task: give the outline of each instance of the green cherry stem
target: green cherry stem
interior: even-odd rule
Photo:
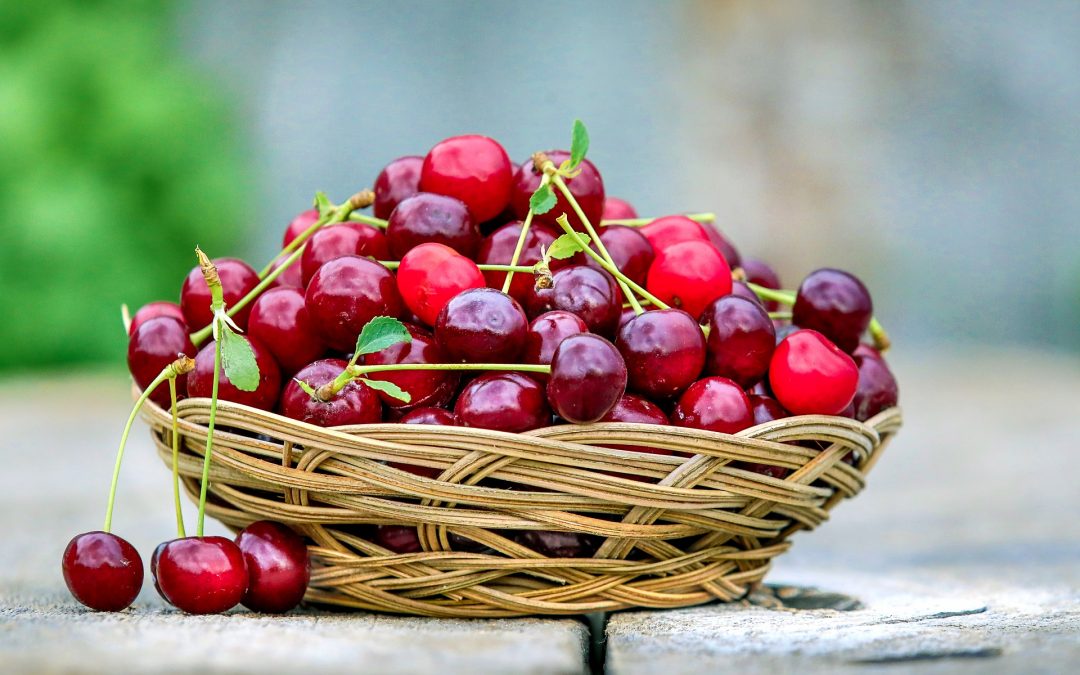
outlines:
[[[633,227],[638,227],[647,225],[656,220],[658,218],[636,218],[632,219],[610,219],[601,221],[601,226],[618,225]],[[695,213],[693,214],[685,214],[685,217],[700,223],[714,223],[716,220],[716,213]]]
[[[321,401],[329,401],[351,382],[372,373],[400,371],[423,371],[427,370],[446,371],[506,371],[550,374],[552,366],[544,364],[504,364],[492,363],[392,364],[368,366],[361,366],[351,362],[335,379],[316,390],[315,397]]]
[[[185,538],[186,534],[181,505],[179,471],[179,446],[176,378],[169,378],[172,426],[172,469],[174,504],[177,526],[177,538]]]
[[[524,220],[510,261],[510,265],[517,265],[520,259],[534,216],[534,212],[531,205]],[[511,287],[514,271],[509,271],[505,276],[501,292],[507,295]],[[550,176],[545,172],[541,177],[541,181],[538,189],[541,189],[550,182]],[[546,162],[546,156],[539,152],[536,159],[534,159],[534,166],[537,166],[537,159],[543,157]]]
[[[791,311],[777,311],[775,312],[768,312],[769,318],[775,320],[790,320],[793,315]]]
[[[386,229],[388,225],[388,221],[363,214],[354,212],[348,216],[348,220],[365,224],[381,229]]]
[[[213,444],[213,440],[216,418],[221,362],[221,345],[220,340],[214,340],[214,367],[212,383],[210,411],[207,429],[207,439],[205,448],[201,479],[196,536],[201,538],[204,533],[205,509],[207,497]]]
[[[259,273],[260,279],[271,273],[274,261],[282,256],[292,252],[302,245],[321,228],[327,225],[342,222],[349,218],[354,211],[369,206],[374,200],[374,193],[369,190],[362,190],[338,206],[329,205],[324,207],[320,204],[326,197],[320,193],[316,196],[316,203],[319,207],[320,216],[314,223],[280,251]]]

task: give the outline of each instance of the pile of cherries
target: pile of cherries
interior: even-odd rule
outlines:
[[[865,421],[898,403],[898,386],[879,349],[888,343],[872,314],[871,296],[858,278],[842,270],[820,269],[807,276],[795,292],[783,290],[775,272],[761,260],[743,258],[707,215],[639,219],[629,202],[606,195],[600,172],[581,152],[548,151],[514,166],[498,141],[468,134],[443,140],[425,155],[396,158],[376,177],[373,192],[344,208],[327,205],[301,213],[286,227],[281,255],[262,273],[235,257],[214,260],[230,315],[250,343],[259,371],[258,385],[246,392],[221,373],[217,397],[324,427],[386,422],[464,426],[518,433],[565,423],[622,422],[680,426],[729,433],[793,415],[837,415]],[[176,539],[160,546],[151,563],[158,588],[168,601],[189,612],[219,612],[240,602],[256,610],[282,611],[300,602],[309,567],[301,539],[282,525],[262,522],[245,529],[235,543],[218,537]],[[206,328],[214,318],[208,284],[197,266],[183,283],[179,303],[155,302],[140,308],[130,323],[128,363],[136,384],[145,389],[180,353],[194,358],[194,370],[174,380],[179,397],[211,397],[214,378],[214,346]],[[65,576],[76,598],[96,609],[122,609],[133,600],[143,577],[137,552],[116,536],[98,531],[75,538],[64,557]],[[598,542],[570,532],[508,532],[515,541],[546,556],[591,556]],[[407,337],[368,354],[354,353],[361,330],[379,316],[400,319]],[[421,550],[415,527],[383,525],[369,535],[390,551],[405,553]],[[788,468],[741,463],[735,467],[782,480]],[[436,479],[441,470],[392,462],[395,468]],[[545,210],[536,205],[545,189],[556,198]],[[626,450],[674,455],[667,449],[623,446]],[[151,400],[168,407],[168,391],[155,391]],[[454,546],[476,551],[471,541],[451,537]],[[115,561],[138,566],[136,575]],[[369,201],[374,215],[358,212]]]

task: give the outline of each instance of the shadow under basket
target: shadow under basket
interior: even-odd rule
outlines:
[[[218,405],[207,513],[234,530],[263,518],[285,523],[307,536],[313,564],[307,602],[391,613],[444,617],[490,617],[579,614],[630,608],[671,608],[740,599],[763,580],[774,557],[788,550],[792,533],[822,524],[833,505],[860,492],[867,474],[901,424],[900,409],[892,408],[863,423],[840,417],[799,416],[759,425],[734,435],[667,426],[615,423],[555,426],[524,434],[445,426],[378,424],[325,429],[222,400]],[[209,398],[179,402],[180,473],[189,495],[197,499],[209,418]],[[519,543],[526,531],[560,531],[585,535],[592,557],[549,558]],[[378,545],[371,535],[375,525],[415,526],[422,552],[398,555]],[[148,401],[143,412],[162,460],[172,466],[172,421],[170,413]],[[738,467],[761,463],[789,470],[783,480]],[[439,478],[430,479],[391,466],[387,462],[439,469]],[[637,446],[667,449],[680,454],[666,455],[612,448]]]

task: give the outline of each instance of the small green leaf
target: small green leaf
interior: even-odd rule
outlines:
[[[295,378],[294,377],[294,382],[306,393],[313,399],[317,399],[317,392],[315,388],[305,381]]]
[[[577,167],[585,157],[589,148],[589,136],[584,124],[579,118],[574,121],[572,132],[571,154],[569,170]]]
[[[314,201],[314,207],[318,210],[320,217],[328,218],[336,207],[329,199],[327,195],[322,191],[318,191],[315,196]]]
[[[577,253],[583,251],[590,241],[588,235],[578,233],[576,237],[570,234],[564,234],[558,237],[547,249],[547,256],[556,259],[566,259],[571,257]]]
[[[257,389],[260,379],[260,373],[252,346],[245,337],[236,333],[223,323],[220,327],[220,337],[222,360],[222,366],[230,382],[241,391],[251,392]]]
[[[397,344],[411,342],[411,335],[403,323],[395,318],[384,316],[380,316],[372,319],[364,326],[357,340],[356,349],[356,354],[369,354],[377,352]]]
[[[535,215],[540,215],[548,212],[556,205],[557,198],[551,187],[548,183],[542,183],[530,198],[529,206]]]
[[[380,391],[406,403],[411,402],[411,395],[403,390],[391,381],[362,378],[362,382],[373,389]]]

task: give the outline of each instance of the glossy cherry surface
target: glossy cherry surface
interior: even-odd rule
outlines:
[[[375,537],[376,543],[393,552],[399,554],[415,553],[422,550],[418,535],[415,527],[410,527],[394,525],[379,525],[376,530]]]
[[[258,339],[248,336],[260,374],[259,383],[254,391],[242,391],[232,384],[223,366],[219,375],[219,399],[250,406],[264,410],[273,410],[281,387],[281,375],[280,368],[267,347]],[[187,376],[188,394],[192,397],[211,397],[215,355],[214,342],[210,341],[195,355],[195,368]]]
[[[659,252],[674,244],[689,241],[696,241],[709,242],[709,237],[703,225],[685,216],[679,215],[672,215],[656,219],[638,229],[648,240],[655,251]]]
[[[388,381],[393,383],[411,396],[408,403],[382,392],[378,393],[385,406],[393,410],[406,411],[419,407],[443,405],[450,401],[456,391],[460,376],[458,371],[436,370],[404,370],[389,372],[378,372],[367,374],[368,379]],[[399,343],[363,357],[363,364],[370,366],[398,364],[446,363],[448,359],[431,333],[424,329],[411,324],[405,324],[412,340]]]
[[[496,229],[483,240],[476,257],[477,263],[507,265],[511,262],[522,227],[521,221],[513,221]],[[547,248],[557,238],[558,234],[546,226],[533,223],[528,232],[517,265],[532,266],[541,259],[541,247]],[[534,274],[516,272],[511,282],[510,295],[520,302],[525,301],[534,284]],[[483,274],[487,285],[501,290],[507,273],[499,271],[485,271]],[[554,271],[569,264],[561,260],[552,260],[550,266]]]
[[[377,316],[399,317],[403,307],[394,276],[388,269],[374,261],[357,256],[345,256],[326,263],[315,273],[307,287],[305,301],[310,316],[319,333],[331,348],[350,354],[355,348],[357,338],[364,325]]]
[[[302,234],[313,225],[319,219],[319,213],[317,209],[313,208],[304,211],[294,217],[287,227],[283,237],[282,248],[287,247],[294,240]]]
[[[464,291],[453,297],[442,309],[436,321],[435,336],[449,360],[459,362],[486,363],[511,363],[517,361],[524,348],[528,326],[528,321],[520,305],[512,297],[490,288],[477,288]]]
[[[852,402],[854,419],[864,421],[887,409],[897,405],[899,394],[897,381],[883,358],[870,348],[860,346],[853,358],[858,368],[859,376],[856,392]]]
[[[128,331],[129,336],[134,333],[141,324],[150,319],[163,316],[173,318],[181,322],[185,322],[184,316],[180,307],[177,303],[166,301],[155,301],[146,304],[139,308],[131,319]]]
[[[592,556],[599,547],[599,540],[595,537],[579,533],[556,531],[532,530],[517,533],[514,537],[514,541],[546,557],[553,558],[587,558]]]
[[[793,310],[792,322],[799,326],[815,330],[823,334],[845,352],[852,353],[858,345],[861,337],[869,325],[873,312],[872,300],[868,291],[859,279],[844,271],[826,268],[814,271],[800,284]]]
[[[160,374],[163,369],[177,359],[180,353],[194,358],[196,350],[190,339],[186,324],[174,318],[166,316],[160,316],[145,320],[130,336],[128,345],[127,360],[129,371],[138,387],[143,390]],[[151,400],[162,407],[170,407],[170,393],[167,383],[162,383],[151,396]],[[187,396],[187,374],[176,377],[176,386],[178,398]]]
[[[533,364],[550,364],[555,351],[561,342],[569,336],[588,332],[588,328],[584,321],[574,314],[563,310],[556,310],[539,315],[530,322],[522,358],[522,363]],[[529,373],[541,381],[547,381],[547,374]]]
[[[548,401],[554,411],[563,419],[573,423],[587,423],[597,421],[609,412],[625,392],[627,383],[627,367],[618,349],[602,337],[588,333],[569,336],[561,341],[552,356],[550,373],[546,388]]]
[[[481,235],[465,204],[457,198],[422,192],[402,200],[389,217],[386,233],[391,255],[398,260],[415,246],[430,242],[443,244],[470,258],[474,257],[480,245]]]
[[[248,335],[257,339],[266,346],[287,376],[297,371],[305,365],[320,357],[326,350],[326,346],[313,324],[307,310],[303,290],[283,287],[266,290],[253,304],[248,326]]]
[[[856,391],[860,372],[853,359],[820,333],[814,330],[802,329],[789,335],[778,344],[771,359],[769,371],[770,386],[777,399],[785,409],[796,415],[807,414],[834,415],[844,410],[852,401]]]
[[[466,384],[457,400],[454,412],[465,426],[519,433],[546,426],[551,423],[551,412],[548,406],[543,386],[521,373],[511,372],[487,372]]]
[[[211,294],[200,267],[196,265],[186,278],[181,291],[180,305],[187,324],[192,330],[198,330],[210,324],[213,316],[210,305],[211,301]],[[249,265],[243,261],[235,258],[219,258],[212,260],[216,267],[222,284],[223,298],[227,308],[232,307],[259,284],[258,273]],[[250,309],[250,304],[233,315],[233,319],[241,328],[245,328]]]
[[[296,260],[278,275],[271,284],[271,288],[284,287],[303,288],[303,281],[301,273],[301,260]],[[272,271],[276,270],[283,265],[288,258],[290,254],[281,254],[272,262],[271,267]]]
[[[141,589],[144,573],[142,560],[137,551],[130,543],[114,534],[97,531],[77,535],[69,543],[64,552],[62,562],[63,575],[68,589],[79,602],[88,607],[100,611],[121,611],[133,603]]]
[[[584,159],[579,166],[581,173],[573,178],[564,178],[567,187],[578,203],[582,211],[594,227],[599,227],[603,215],[605,194],[602,177],[593,163],[588,159]],[[529,209],[529,200],[541,182],[541,175],[534,167],[531,157],[519,166],[514,176],[511,204],[515,216],[520,219],[524,219]],[[571,227],[580,231],[585,230],[579,218],[560,191],[553,187],[557,200],[555,206],[544,214],[534,214],[533,224],[539,223],[558,228],[556,218],[565,212]],[[553,150],[545,153],[557,168],[564,160],[570,159],[570,154],[563,150]]]
[[[505,150],[496,140],[480,135],[463,135],[449,138],[435,145],[424,158],[421,171],[420,187],[421,191],[451,196],[465,203],[475,222],[479,223],[495,218],[508,206],[513,178],[513,167]]]
[[[768,306],[749,288],[745,282],[733,279],[731,295],[742,297],[755,303],[764,308]],[[707,315],[703,314],[701,320],[705,319]]]
[[[329,427],[353,424],[366,424],[382,422],[382,406],[379,395],[372,389],[356,379],[349,383],[329,401],[316,400],[299,386],[295,380],[304,381],[316,390],[334,380],[349,363],[340,359],[323,359],[312,363],[300,370],[286,385],[281,397],[280,412],[287,417],[319,426]]]
[[[637,228],[615,225],[600,229],[599,237],[619,271],[640,285],[644,286],[649,268],[654,258],[654,250],[648,239]],[[602,269],[595,260],[589,257],[586,263],[591,267]]]
[[[729,266],[732,269],[741,265],[742,259],[737,249],[728,237],[724,235],[720,229],[714,224],[701,224],[710,242],[723,255]]]
[[[763,379],[767,371],[775,345],[775,328],[767,313],[759,303],[731,294],[715,299],[701,315],[702,324],[709,327],[708,352],[705,368],[708,374],[730,378],[746,390]]]
[[[646,288],[661,300],[675,307],[681,308],[694,317],[699,317],[706,307],[715,299],[731,292],[732,282],[730,269],[722,254],[709,243],[701,241],[684,241],[659,250],[649,270]]]
[[[766,288],[776,290],[783,288],[779,277],[770,265],[765,262],[758,259],[750,258],[744,258],[740,265],[743,269],[747,281]],[[764,303],[769,311],[777,311],[779,308],[779,303],[775,301],[768,301]]]
[[[375,197],[373,212],[376,218],[387,219],[398,204],[405,199],[414,195],[419,192],[420,176],[424,158],[420,156],[405,156],[391,161],[378,175],[373,186]]]
[[[754,421],[749,399],[743,390],[731,380],[723,377],[707,377],[691,385],[680,398],[671,416],[672,425],[729,433],[735,433],[753,425]]]
[[[657,405],[643,398],[629,394],[624,394],[607,414],[598,421],[603,422],[618,422],[642,424],[665,425],[670,424],[669,418]],[[635,445],[610,445],[611,448],[662,455],[670,455],[675,453],[667,449],[663,448]],[[640,480],[646,480],[643,476]]]
[[[290,528],[278,522],[263,520],[248,525],[237,536],[235,542],[243,554],[249,582],[247,591],[241,601],[244,606],[255,611],[267,613],[280,613],[289,611],[298,605],[303,597],[310,579],[310,561],[307,547],[303,539]]]
[[[485,276],[473,261],[447,246],[439,243],[426,243],[413,248],[402,258],[396,274],[397,288],[406,306],[426,325],[434,326],[440,311],[453,297],[467,289],[485,287]]]
[[[314,234],[308,242],[300,262],[302,284],[306,287],[317,270],[325,263],[346,255],[355,255],[382,260],[390,259],[389,245],[386,237],[382,231],[369,225],[352,222],[346,222],[325,227]]]
[[[243,553],[233,541],[219,536],[203,537],[188,537],[167,542],[159,555],[156,571],[156,581],[164,597],[174,606],[190,614],[211,614],[224,612],[240,603],[250,584]]]
[[[602,216],[602,220],[634,219],[638,217],[637,211],[628,201],[616,197],[606,196],[604,202]]]
[[[619,329],[615,344],[625,361],[629,375],[629,389],[655,400],[664,400],[678,395],[698,379],[705,364],[706,356],[706,342],[701,329],[694,317],[679,309],[649,311],[631,319]]]
[[[551,288],[537,290],[532,288],[525,305],[531,318],[552,310],[565,310],[577,315],[585,322],[591,332],[610,337],[614,335],[621,311],[618,289],[612,277],[608,273],[582,265],[575,265],[558,270],[553,275],[553,284]]]
[[[456,414],[443,408],[433,407],[418,407],[405,414],[398,422],[402,424],[415,424],[445,426],[464,426]],[[433,479],[441,475],[442,470],[432,467],[427,467],[397,462],[388,462],[388,465],[411,473]]]

